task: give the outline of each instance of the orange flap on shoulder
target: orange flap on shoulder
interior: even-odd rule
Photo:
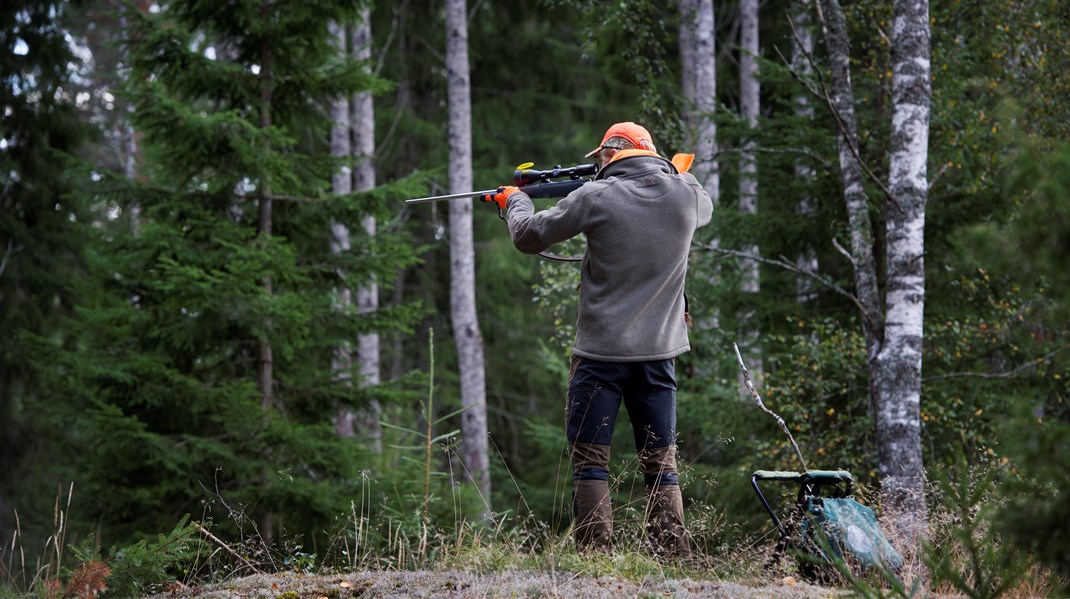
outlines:
[[[676,167],[679,173],[684,173],[688,172],[695,158],[694,154],[690,154],[678,153],[673,156],[671,160],[672,164]]]

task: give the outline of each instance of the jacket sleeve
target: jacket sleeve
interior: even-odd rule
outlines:
[[[697,222],[696,227],[702,227],[711,222],[713,209],[713,204],[712,199],[695,177],[689,173],[681,175],[696,192],[696,212]]]
[[[567,196],[550,209],[535,213],[533,204],[529,196],[522,192],[515,193],[509,196],[507,204],[508,210],[507,222],[514,245],[520,252],[532,254],[543,251],[554,245],[584,232],[586,225],[588,205],[585,200],[593,190],[583,189],[596,184],[588,183]]]

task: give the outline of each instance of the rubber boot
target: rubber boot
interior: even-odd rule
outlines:
[[[648,503],[646,516],[648,539],[652,551],[657,556],[675,559],[684,559],[690,556],[688,539],[684,523],[684,515],[681,491],[679,485],[664,485],[655,487],[648,487]]]
[[[574,518],[574,536],[576,547],[578,552],[595,551],[612,552],[612,510],[608,482],[599,480],[574,480],[573,498]]]

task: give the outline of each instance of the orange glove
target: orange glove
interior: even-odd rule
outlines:
[[[500,210],[506,209],[508,197],[514,193],[520,191],[518,187],[514,186],[503,186],[497,188],[497,193],[493,194],[485,194],[480,197],[481,201],[488,202],[492,202],[497,204]]]

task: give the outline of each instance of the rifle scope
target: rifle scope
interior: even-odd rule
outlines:
[[[567,177],[572,180],[577,180],[585,176],[591,176],[596,175],[600,167],[596,164],[584,164],[575,166],[563,168],[558,164],[551,170],[517,169],[514,173],[514,186],[522,187],[538,183],[544,183],[556,179]]]

